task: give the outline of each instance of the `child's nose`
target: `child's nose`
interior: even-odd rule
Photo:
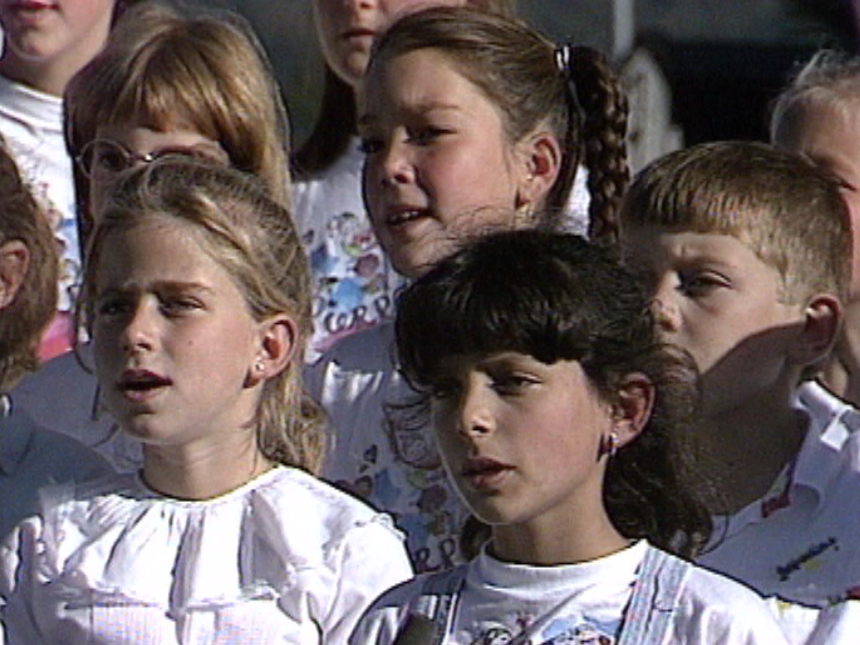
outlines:
[[[150,350],[154,347],[154,342],[156,335],[156,316],[151,307],[141,303],[135,309],[129,318],[123,331],[121,340],[123,352],[134,353],[141,351]]]
[[[405,146],[395,141],[389,144],[381,160],[381,181],[384,186],[396,185],[411,182],[414,177],[414,170],[407,150]]]
[[[654,297],[653,304],[654,314],[658,326],[661,331],[665,333],[677,333],[680,329],[680,315],[677,306],[668,299],[658,297]]]
[[[458,424],[458,430],[461,435],[467,438],[473,438],[493,433],[496,428],[496,420],[488,393],[473,389],[464,394],[461,403]]]

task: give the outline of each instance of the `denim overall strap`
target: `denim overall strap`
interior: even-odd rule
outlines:
[[[653,547],[649,545],[642,563],[624,619],[618,645],[660,645],[664,640],[673,619],[686,576],[692,565],[688,562]]]
[[[394,645],[442,645],[451,626],[453,615],[467,571],[467,565],[463,565],[435,574],[429,575],[424,579],[420,596],[414,601],[410,614],[394,641]]]

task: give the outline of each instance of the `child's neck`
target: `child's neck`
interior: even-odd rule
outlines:
[[[696,468],[702,479],[708,504],[715,514],[732,514],[763,497],[786,465],[796,457],[802,445],[806,430],[806,423],[802,414],[791,408],[786,399],[781,406],[771,406],[772,409],[738,410],[731,414],[721,414],[718,418],[704,419],[698,428],[702,453],[697,461]],[[713,495],[707,486],[716,487]]]
[[[240,487],[271,468],[273,464],[258,451],[255,437],[253,442],[227,450],[208,450],[178,449],[174,446],[165,447],[144,445],[144,465],[142,473],[143,479],[150,488],[169,497],[188,500],[202,500],[211,499],[225,494]]]
[[[41,92],[58,97],[62,96],[69,81],[99,51],[99,48],[83,48],[79,51],[72,51],[65,55],[52,57],[44,60],[31,60],[20,57],[9,47],[0,60],[0,75]]]
[[[521,564],[548,566],[574,564],[591,561],[617,552],[629,546],[631,541],[619,534],[606,515],[602,514],[600,520],[579,523],[572,522],[565,526],[501,525],[493,527],[490,553],[499,560]]]

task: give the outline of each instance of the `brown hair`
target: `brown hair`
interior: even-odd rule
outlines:
[[[293,166],[298,177],[306,178],[326,170],[341,156],[345,153],[350,137],[356,133],[356,100],[353,88],[334,73],[327,63],[324,67],[324,85],[319,114],[309,137],[293,157]],[[515,15],[516,0],[467,0],[477,9],[511,16]]]
[[[0,311],[0,392],[7,392],[26,372],[38,368],[36,350],[42,332],[54,316],[57,304],[59,263],[57,242],[45,215],[23,181],[18,168],[5,144],[0,140],[0,246],[15,240],[22,242],[29,251],[29,265],[18,292],[10,304]]]
[[[816,293],[825,292],[845,298],[850,274],[851,242],[849,213],[839,191],[839,180],[798,155],[758,142],[718,142],[699,145],[669,154],[646,167],[635,179],[626,195],[621,212],[622,226],[653,225],[704,233],[730,235],[744,243],[764,262],[778,270],[782,281],[782,296],[789,302],[800,303]]]
[[[549,127],[560,143],[563,155],[559,176],[542,206],[546,213],[557,218],[566,206],[578,166],[583,162],[588,170],[588,185],[591,196],[589,234],[592,238],[613,241],[617,238],[617,210],[629,178],[625,140],[627,117],[626,99],[606,60],[595,50],[585,47],[559,48],[523,22],[508,17],[463,7],[436,7],[405,16],[391,27],[378,42],[371,59],[370,67],[381,65],[393,58],[418,49],[433,49],[449,57],[464,77],[477,86],[500,111],[510,141],[516,142],[540,127]]]
[[[250,27],[239,16],[226,12],[211,13],[196,5],[188,15],[160,2],[147,1],[128,8],[121,16],[103,51],[72,79],[64,95],[66,141],[70,154],[75,158],[86,144],[95,138],[99,126],[126,122],[156,129],[180,126],[190,127],[220,144],[236,168],[262,177],[272,197],[288,206],[290,195],[288,160],[289,127],[285,109],[265,52]],[[89,185],[85,177],[75,171],[79,214],[84,241],[91,224],[88,208]]]
[[[90,243],[85,266],[81,304],[86,320],[93,320],[94,291],[100,255],[106,239],[112,232],[128,230],[145,218],[157,217],[175,220],[200,232],[203,249],[231,275],[242,293],[253,318],[261,320],[278,313],[288,313],[299,327],[298,351],[284,371],[266,382],[258,407],[255,423],[259,447],[268,459],[305,469],[315,474],[319,471],[323,454],[322,412],[304,393],[302,383],[303,348],[312,328],[309,269],[306,257],[291,216],[281,204],[273,200],[259,178],[207,161],[174,157],[162,159],[124,174],[104,205]]]

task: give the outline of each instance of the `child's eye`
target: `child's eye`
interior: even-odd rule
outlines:
[[[691,296],[704,295],[722,287],[728,286],[728,280],[724,277],[716,273],[710,272],[704,272],[681,276],[680,285],[680,289]]]
[[[360,142],[359,149],[363,154],[368,155],[378,152],[382,149],[383,144],[381,139],[372,137],[362,137]]]
[[[161,300],[159,306],[165,316],[177,316],[199,309],[201,306],[197,300],[190,298],[172,297],[174,298],[165,298]]]
[[[456,382],[448,381],[440,381],[442,382],[437,382],[431,385],[430,390],[430,395],[433,400],[439,401],[449,399],[456,394],[457,388]]]
[[[505,395],[517,394],[538,383],[538,379],[532,376],[524,374],[512,373],[493,377],[492,386],[498,393]]]
[[[449,132],[449,131],[442,128],[434,127],[425,127],[416,130],[410,133],[409,138],[410,141],[419,145],[426,145],[430,143]]]
[[[114,317],[126,314],[130,311],[132,306],[129,300],[122,298],[109,298],[98,302],[95,312],[97,316],[104,317]]]

